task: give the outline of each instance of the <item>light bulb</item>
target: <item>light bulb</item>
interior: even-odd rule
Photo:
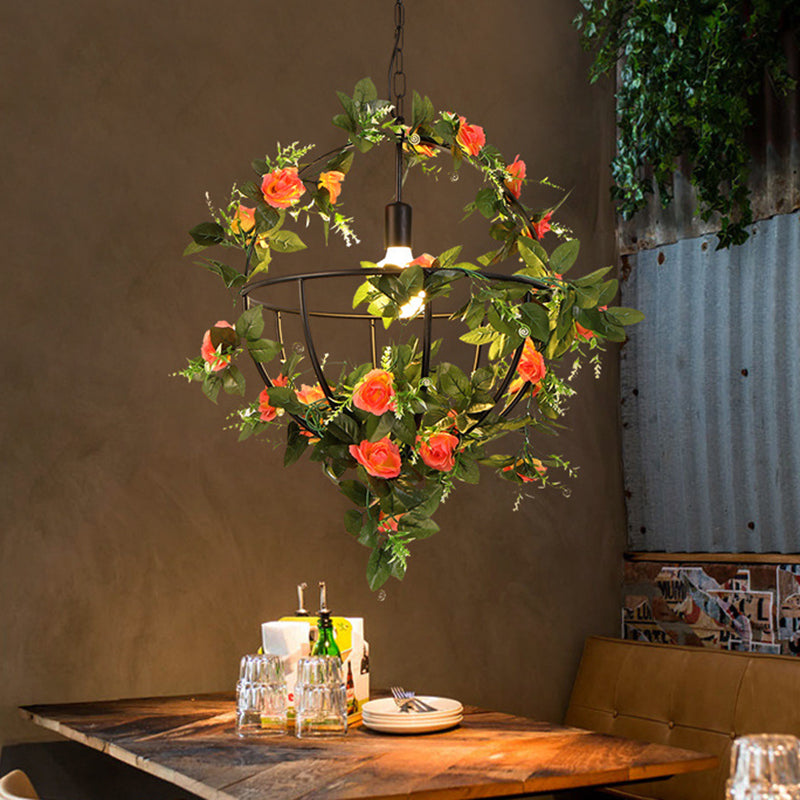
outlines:
[[[399,314],[399,318],[404,319],[410,319],[417,315],[423,308],[425,303],[426,293],[421,291],[400,308]]]
[[[377,263],[377,267],[392,266],[402,268],[406,268],[414,259],[411,248],[407,246],[389,246],[383,259]]]

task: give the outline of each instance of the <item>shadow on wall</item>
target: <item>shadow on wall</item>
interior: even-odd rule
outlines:
[[[40,797],[55,800],[141,800],[199,800],[198,796],[114,759],[107,755],[73,742],[47,742],[4,746],[0,754],[0,776],[15,769],[22,769],[29,777]]]

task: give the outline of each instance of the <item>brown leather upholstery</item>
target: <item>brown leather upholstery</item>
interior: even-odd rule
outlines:
[[[619,794],[628,797],[668,800],[723,800],[728,771],[731,740],[741,735],[768,732],[800,735],[800,658],[651,644],[598,637],[587,639],[566,717],[567,724],[613,734],[715,754],[720,758],[719,770],[701,772],[633,786]]]

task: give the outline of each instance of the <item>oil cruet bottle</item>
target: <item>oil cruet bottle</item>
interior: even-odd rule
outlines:
[[[320,608],[318,612],[318,636],[316,641],[313,646],[312,655],[334,656],[341,657],[340,649],[336,643],[330,611],[327,606],[327,600],[326,585],[324,581],[319,582],[320,594]]]

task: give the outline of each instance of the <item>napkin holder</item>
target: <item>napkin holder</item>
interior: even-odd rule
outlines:
[[[348,711],[348,721],[353,722],[361,719],[361,706],[369,700],[369,647],[364,638],[364,618],[357,617],[349,618],[334,616],[331,619],[333,625],[334,635],[342,656],[343,674],[347,689]],[[314,616],[301,617],[295,616],[280,617],[280,622],[302,622],[309,625],[309,652],[312,648],[317,635],[318,618]],[[296,674],[293,670],[287,677],[287,683],[290,721],[294,716],[294,688]],[[267,652],[266,641],[263,648]]]

